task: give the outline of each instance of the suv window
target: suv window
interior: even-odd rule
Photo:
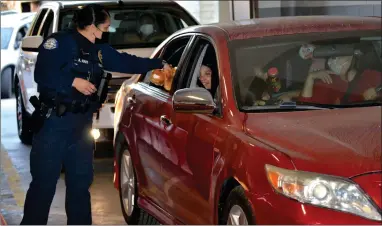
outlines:
[[[33,36],[37,36],[39,33],[39,29],[40,31],[41,24],[43,21],[45,17],[46,13],[49,10],[45,8],[43,9],[42,9],[38,15],[37,21],[36,19],[35,21],[32,28],[31,33],[30,35]]]
[[[22,40],[25,36],[27,32],[28,28],[29,25],[25,25],[19,29],[16,35],[14,46],[14,48],[15,50],[19,48],[21,45]]]
[[[52,33],[53,28],[54,12],[51,10],[49,10],[48,14],[45,19],[41,28],[39,35],[43,36],[44,38],[48,36]]]
[[[188,26],[196,25],[194,21],[185,11],[179,9],[159,6],[141,7],[134,7],[133,10],[131,6],[124,8],[116,8],[108,9],[111,16],[111,25],[109,31],[108,41],[115,49],[126,48],[133,48],[156,47],[168,37],[175,32]],[[71,21],[73,17],[74,11],[68,11],[63,13],[62,11],[59,22],[59,30],[67,29],[72,27]]]

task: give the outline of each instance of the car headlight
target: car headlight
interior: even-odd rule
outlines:
[[[360,189],[358,185],[351,181],[343,178],[307,172],[288,170],[269,165],[265,166],[268,179],[273,188],[279,193],[303,203],[308,203],[314,205],[333,209],[358,215],[370,219],[380,221],[382,220],[381,215],[378,211],[378,209],[365,193]]]

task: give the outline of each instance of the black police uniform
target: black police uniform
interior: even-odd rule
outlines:
[[[90,196],[89,189],[93,179],[93,142],[90,132],[92,125],[93,113],[101,106],[96,98],[86,96],[77,91],[72,85],[74,78],[78,77],[89,80],[97,87],[104,70],[134,74],[143,74],[150,70],[164,67],[162,61],[158,59],[142,58],[124,53],[120,53],[107,44],[95,45],[75,30],[70,30],[53,34],[45,40],[40,47],[35,68],[35,81],[38,85],[39,98],[51,110],[41,129],[34,134],[32,149],[30,155],[30,168],[32,179],[26,197],[24,209],[24,215],[21,224],[47,224],[50,207],[55,193],[57,181],[59,179],[62,163],[65,167],[66,198],[65,205],[69,224],[92,224]],[[67,110],[63,116],[57,116],[58,106],[63,106]]]

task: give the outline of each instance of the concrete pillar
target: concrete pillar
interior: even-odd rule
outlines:
[[[38,11],[41,4],[41,1],[34,1],[30,3],[31,5],[31,12],[37,12]]]
[[[200,22],[204,24],[211,23],[215,23],[219,22],[220,8],[219,6],[221,1],[214,1],[208,0],[210,1],[202,1],[204,0],[200,1],[199,2]]]
[[[228,1],[228,0],[226,1],[220,1],[218,2],[219,8],[218,6],[219,12],[219,22],[228,22],[232,20],[232,12],[231,5],[232,1]]]
[[[282,4],[280,0],[278,1],[259,0],[259,18],[270,17],[277,17],[281,16],[281,10]]]

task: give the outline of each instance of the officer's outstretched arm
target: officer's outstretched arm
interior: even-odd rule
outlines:
[[[73,58],[71,48],[72,44],[66,36],[55,35],[47,39],[40,45],[36,63],[35,67],[34,76],[35,82],[40,86],[56,90],[57,92],[69,94],[72,89],[72,85],[74,78],[66,69]]]
[[[102,58],[102,63],[105,70],[116,72],[132,74],[144,74],[151,70],[155,69],[159,69],[163,68],[162,60],[158,59],[145,58],[139,57],[126,53],[121,53],[116,50],[107,44],[98,45],[101,52]]]

